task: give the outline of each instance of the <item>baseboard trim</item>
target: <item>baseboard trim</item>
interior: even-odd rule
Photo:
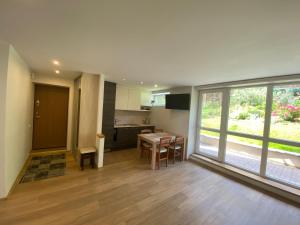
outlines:
[[[8,198],[12,193],[15,189],[16,187],[20,182],[27,168],[29,163],[33,156],[40,156],[52,154],[57,154],[66,153],[70,151],[71,150],[49,150],[47,151],[33,152],[31,151],[28,156],[21,170],[16,178],[14,183],[10,189],[6,197],[2,198],[0,198],[0,200],[4,200]]]
[[[195,154],[190,155],[190,160],[194,162],[199,163],[215,170],[224,174],[232,177],[264,190],[275,195],[283,198],[298,204],[300,203],[300,190],[295,188],[290,187],[276,182],[268,179],[263,178],[254,174],[241,170],[229,165],[224,164],[202,156]]]
[[[22,178],[30,161],[32,157],[33,156],[29,153],[27,158],[23,166],[15,180],[14,184],[12,186],[9,191],[7,195],[4,199],[7,199],[12,193],[15,189],[17,185],[18,185]]]

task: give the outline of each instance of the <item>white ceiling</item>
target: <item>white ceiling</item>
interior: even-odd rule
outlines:
[[[52,73],[54,68],[50,60],[57,59],[62,63],[61,67],[62,71],[81,71],[93,73],[105,73],[110,81],[121,81],[124,76],[131,83],[137,83],[141,81],[149,85],[155,84],[172,86],[183,85],[195,85],[277,75],[295,74],[300,72],[300,0],[158,0],[47,0],[0,0],[0,38],[13,44],[34,71],[47,71]]]

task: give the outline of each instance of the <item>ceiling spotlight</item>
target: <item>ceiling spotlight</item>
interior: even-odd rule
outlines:
[[[123,81],[127,80],[125,79],[127,78],[122,78]]]
[[[145,83],[142,81],[140,81],[140,84],[143,85]]]
[[[57,74],[60,74],[60,71],[59,70],[55,70],[56,75]]]
[[[153,86],[156,88],[159,86],[156,84]]]
[[[59,65],[60,64],[59,61],[55,60],[53,60],[53,64],[55,65]]]

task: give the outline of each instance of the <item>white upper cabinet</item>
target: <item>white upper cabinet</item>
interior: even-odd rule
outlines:
[[[141,110],[141,106],[151,106],[151,92],[147,91],[142,91],[138,88],[136,88],[120,85],[117,84],[116,89],[116,98],[115,109],[118,110],[132,110],[136,111]]]
[[[115,109],[122,110],[127,110],[128,108],[128,103],[129,91],[128,87],[119,85],[117,85],[116,88],[116,98]]]
[[[141,104],[141,93],[139,89],[129,89],[128,94],[128,110],[140,110]]]
[[[150,91],[142,91],[141,94],[141,105],[144,106],[152,106],[151,101],[151,99],[152,95]]]

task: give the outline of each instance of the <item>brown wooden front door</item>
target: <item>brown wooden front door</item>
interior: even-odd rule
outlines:
[[[33,149],[63,148],[66,148],[67,138],[68,114],[69,88],[59,87],[55,86],[35,84],[34,112],[33,135]]]

